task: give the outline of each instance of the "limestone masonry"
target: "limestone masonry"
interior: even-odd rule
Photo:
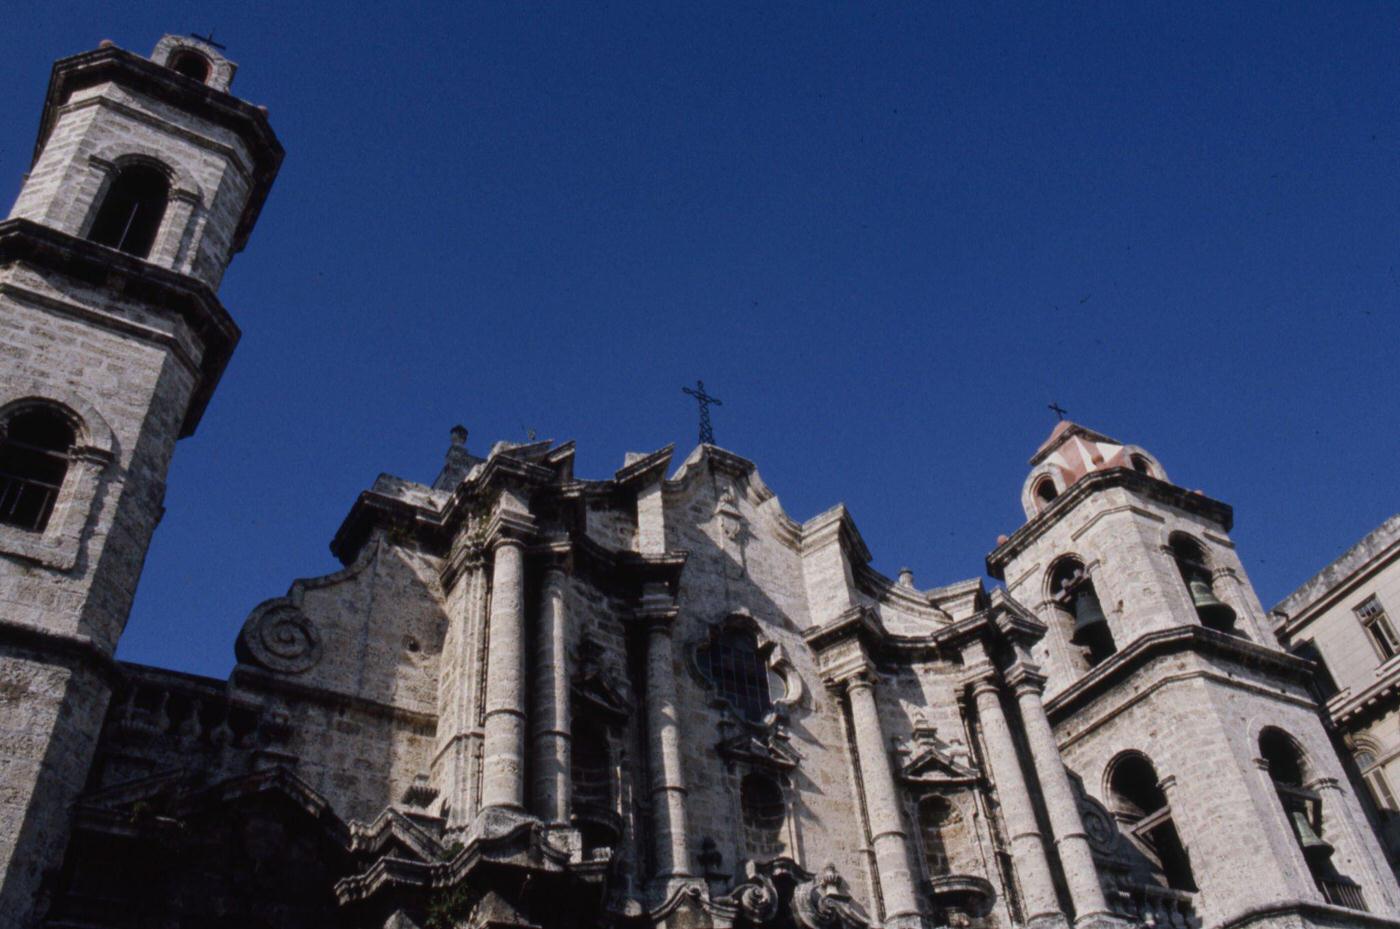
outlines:
[[[0,237],[0,928],[263,929],[834,929],[966,927],[1400,927],[1388,766],[1400,751],[1400,645],[1385,609],[1400,608],[1400,529],[1395,520],[1267,615],[1230,540],[1231,508],[1173,483],[1151,452],[1063,421],[1033,456],[1021,496],[1027,522],[986,557],[995,588],[975,577],[928,588],[877,573],[851,515],[840,505],[802,523],[790,519],[751,461],[707,443],[675,463],[671,448],[629,456],[610,478],[576,477],[573,443],[469,445],[466,429],[453,429],[443,468],[430,485],[385,475],[355,501],[331,545],[344,568],[254,606],[235,644],[237,665],[226,682],[114,660],[156,522],[175,441],[193,431],[240,334],[215,292],[231,257],[245,246],[283,157],[265,111],[229,93],[236,66],[206,41],[167,35],[148,59],[107,44],[55,64],[31,170]]]

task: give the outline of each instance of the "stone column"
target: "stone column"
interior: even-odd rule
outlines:
[[[1028,667],[1019,666],[1013,670],[1011,681],[1017,699],[1029,749],[1041,788],[1050,824],[1075,912],[1076,925],[1088,920],[1112,918],[1103,891],[1079,810],[1077,797],[1063,762],[1042,701],[1045,678]]]
[[[673,599],[663,590],[653,589],[644,594],[640,616],[646,624],[646,722],[652,815],[653,849],[656,881],[666,883],[691,877],[686,816],[686,793],[677,717],[672,630],[676,613]]]
[[[1021,892],[1025,920],[1029,925],[1055,925],[1063,922],[1041,834],[1038,827],[1028,788],[1001,702],[994,672],[988,667],[971,679],[969,683],[977,710],[987,755],[987,762],[996,787],[996,798],[1001,808],[1011,847],[1011,852]]]
[[[871,834],[870,839],[883,900],[885,925],[918,925],[920,921],[909,860],[907,838],[900,812],[900,805],[876,703],[872,679],[867,673],[862,673],[844,682],[849,702],[865,804]]]
[[[523,541],[512,535],[498,535],[493,541],[494,560],[489,621],[488,670],[486,686],[484,724],[484,766],[482,808],[503,808],[524,812],[523,774],[525,741],[525,633],[523,609]]]
[[[534,746],[533,810],[546,822],[568,825],[571,812],[571,705],[568,642],[568,621],[564,598],[566,575],[563,564],[553,563],[546,568],[537,626],[535,662],[533,734]]]

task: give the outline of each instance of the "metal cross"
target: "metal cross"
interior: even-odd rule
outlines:
[[[227,47],[214,40],[214,32],[211,28],[207,36],[202,36],[194,32],[190,33],[191,37],[201,40],[211,46],[222,50]]]
[[[1057,402],[1053,402],[1047,407],[1056,413],[1058,420],[1063,421],[1068,411],[1060,406],[1059,406]]]
[[[699,440],[701,444],[714,444],[714,437],[709,408],[710,405],[723,405],[721,400],[706,393],[702,380],[697,380],[696,389],[682,387],[683,392],[696,398],[699,408],[700,421],[699,430]]]

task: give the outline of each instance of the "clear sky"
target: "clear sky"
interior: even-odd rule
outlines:
[[[1235,540],[1266,608],[1396,510],[1400,186],[1400,8],[1378,4],[844,4],[380,3],[343,7],[290,3],[30,3],[0,32],[0,185],[10,203],[27,168],[51,61],[110,40],[146,55],[163,32],[214,31],[242,67],[233,90],[266,106],[289,155],[248,248],[232,265],[221,294],[246,335],[196,435],[177,447],[166,506],[120,655],[217,676],[231,668],[234,636],[252,606],[336,565],[326,545],[356,496],[380,471],[431,481],[455,422],[468,426],[474,451],[527,434],[578,440],[578,474],[606,478],[629,451],[695,444],[695,406],[679,389],[699,377],[725,402],[714,412],[718,443],[753,460],[796,520],[845,501],[886,574],[908,564],[923,587],[979,575],[997,534],[1016,529],[1026,460],[1055,423],[1045,405],[1058,400],[1076,421],[1156,452],[1175,480],[1236,506]]]

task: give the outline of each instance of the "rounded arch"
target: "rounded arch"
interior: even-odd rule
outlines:
[[[1121,752],[1112,758],[1105,768],[1103,780],[1105,797],[1109,800],[1109,808],[1115,815],[1137,819],[1167,806],[1166,796],[1160,785],[1160,775],[1151,759],[1142,751],[1131,749]]]
[[[164,173],[169,182],[172,196],[181,196],[203,202],[202,188],[189,168],[179,161],[170,158],[170,152],[135,140],[118,140],[110,140],[97,148],[90,156],[90,162],[108,172],[108,183],[117,170],[132,165],[144,165]]]
[[[1089,566],[1090,562],[1077,552],[1066,552],[1056,556],[1047,568],[1043,577],[1043,599],[1054,601],[1063,589],[1062,582],[1073,578],[1078,573],[1081,577],[1092,579]]]
[[[8,400],[0,399],[0,422],[4,422],[23,411],[38,408],[50,409],[65,420],[74,431],[74,450],[102,457],[110,458],[114,453],[114,437],[110,427],[102,416],[86,401],[72,393],[54,391],[35,382],[21,387],[19,394]]]
[[[1062,471],[1057,465],[1046,462],[1031,471],[1023,485],[1022,494],[1022,502],[1027,518],[1033,518],[1045,509],[1069,488]]]
[[[1315,777],[1315,769],[1308,754],[1299,741],[1283,729],[1272,725],[1266,725],[1261,730],[1257,739],[1258,750],[1271,779],[1277,784],[1290,787],[1302,787]]]
[[[1145,475],[1169,483],[1168,475],[1155,455],[1138,445],[1125,445],[1122,450],[1123,460],[1130,469]]]
[[[782,834],[787,818],[787,800],[783,785],[771,774],[761,771],[751,771],[742,777],[739,785],[741,817],[748,851],[754,855],[769,856],[779,853],[783,846]]]
[[[1211,570],[1213,563],[1209,552],[1205,544],[1195,536],[1180,529],[1169,532],[1167,540],[1167,547],[1180,562],[1184,559],[1192,563],[1199,565],[1207,571]]]
[[[202,84],[207,82],[212,72],[213,64],[206,55],[190,47],[184,47],[172,52],[167,61],[167,67]]]

